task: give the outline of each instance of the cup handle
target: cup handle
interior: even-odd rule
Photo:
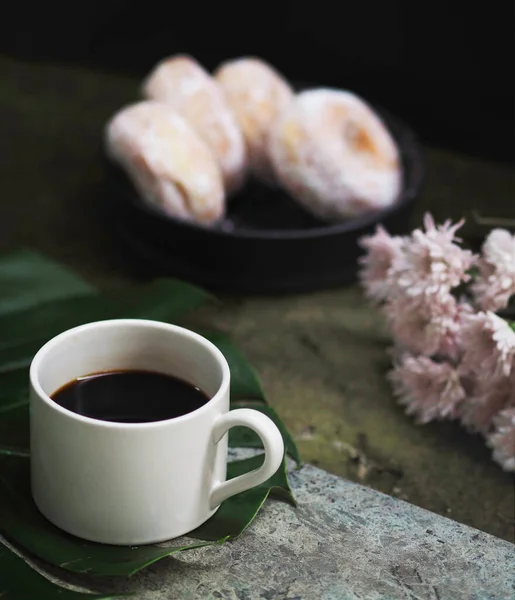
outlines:
[[[254,431],[262,440],[265,452],[263,464],[259,468],[224,482],[215,483],[210,495],[210,508],[214,509],[229,497],[247,490],[264,482],[272,476],[278,469],[282,462],[284,454],[284,444],[282,436],[278,428],[270,418],[256,410],[250,409],[236,409],[228,412],[218,418],[214,425],[212,436],[214,443],[218,443],[226,432],[231,428],[237,426],[247,427]]]

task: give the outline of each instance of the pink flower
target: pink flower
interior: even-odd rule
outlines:
[[[458,357],[460,346],[460,334],[464,318],[470,314],[472,310],[466,302],[459,302],[449,293],[438,295],[431,301],[419,301],[399,295],[385,305],[385,309],[391,332],[397,343],[414,353],[430,357],[436,355],[448,357],[454,360]]]
[[[460,371],[465,374],[473,373],[482,377],[487,377],[500,375],[509,376],[515,365],[515,334],[508,322],[491,312],[481,312],[466,318],[461,331],[461,342],[463,350],[463,356]]]
[[[416,229],[404,245],[404,251],[392,260],[391,274],[402,293],[409,297],[432,296],[445,296],[454,288],[470,279],[467,272],[475,261],[475,257],[470,251],[462,249],[457,243],[459,240],[455,236],[456,231],[461,227],[463,221],[453,225],[448,220],[442,225],[436,226],[431,215],[426,214],[424,220],[425,231]]]
[[[501,412],[494,418],[495,429],[488,439],[488,444],[493,450],[493,457],[501,466],[506,471],[515,471],[515,407]]]
[[[391,288],[388,276],[388,272],[394,259],[400,256],[402,252],[403,237],[391,237],[382,226],[378,225],[374,234],[369,236],[365,236],[360,239],[359,244],[368,252],[359,261],[362,266],[360,274],[360,278],[365,290],[367,296],[376,302],[380,302],[386,299],[391,293]]]
[[[458,373],[449,363],[444,362],[438,363],[426,357],[417,357],[407,354],[402,359],[400,363],[388,374],[394,388],[394,392],[398,397],[401,404],[405,405],[407,414],[414,415],[419,423],[426,423],[434,419],[453,418],[458,415],[458,407],[465,397]]]
[[[497,311],[507,306],[511,296],[515,294],[515,235],[511,235],[507,230],[499,229],[493,229],[487,237],[482,248],[482,256],[478,262],[479,274],[476,280],[472,286],[472,290],[476,297],[477,302],[482,310],[488,310]]]
[[[480,379],[478,376],[472,384],[470,394],[461,407],[461,420],[463,425],[469,430],[486,434],[491,430],[494,417],[500,411],[515,405],[515,378],[513,374],[509,377],[503,376],[495,377],[482,376]]]

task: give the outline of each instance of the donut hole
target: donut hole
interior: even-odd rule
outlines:
[[[191,203],[189,195],[185,187],[181,182],[174,180],[170,181],[170,183],[175,186],[177,193],[188,212],[193,213],[194,208]]]
[[[361,154],[365,153],[366,154],[377,155],[377,149],[368,131],[361,125],[354,121],[350,121],[345,124],[345,132],[344,134],[347,142],[351,147],[354,152]]]

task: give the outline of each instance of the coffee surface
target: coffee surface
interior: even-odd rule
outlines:
[[[80,415],[100,420],[124,423],[141,423],[167,420],[187,414],[201,407],[209,401],[209,397],[198,388],[179,378],[155,372],[135,370],[97,372],[71,381],[54,392],[51,397],[56,403],[67,409]]]

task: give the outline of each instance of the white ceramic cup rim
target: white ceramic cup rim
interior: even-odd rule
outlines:
[[[35,355],[31,363],[29,374],[31,385],[39,397],[52,409],[73,420],[101,428],[134,430],[143,429],[157,429],[168,426],[172,423],[179,423],[194,419],[201,415],[227,393],[230,383],[230,369],[223,353],[211,342],[199,334],[180,326],[154,320],[138,319],[112,319],[87,323],[67,330],[59,334],[44,344]],[[202,406],[184,415],[158,421],[138,423],[126,423],[96,419],[78,414],[58,404],[44,391],[39,381],[39,373],[42,361],[51,350],[69,337],[88,330],[108,328],[116,325],[121,326],[136,326],[159,329],[165,331],[191,339],[208,351],[219,364],[222,370],[222,381],[216,393]],[[84,372],[84,376],[89,374]],[[191,384],[195,383],[187,381]]]

